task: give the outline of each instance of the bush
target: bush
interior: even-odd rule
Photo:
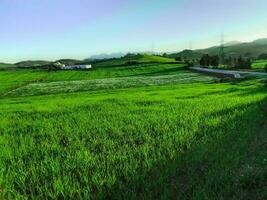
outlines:
[[[192,61],[186,60],[185,63],[184,69],[185,67],[185,69],[189,69],[189,68],[194,66],[194,63]]]
[[[236,79],[229,77],[222,77],[224,78],[219,78],[215,81],[218,83],[226,83],[234,81]]]
[[[139,63],[136,61],[128,61],[124,64],[129,65],[135,65]]]
[[[262,60],[267,59],[267,54],[265,53],[264,53],[258,56],[259,61],[260,60]]]
[[[180,62],[182,61],[182,58],[181,57],[177,57],[176,56],[175,61]]]

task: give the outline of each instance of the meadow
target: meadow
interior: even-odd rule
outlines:
[[[219,83],[218,79],[198,74],[185,70],[183,64],[170,63],[165,60],[159,63],[144,63],[131,66],[104,65],[91,71],[52,71],[23,69],[0,71],[0,199],[204,199],[267,199],[267,167],[266,125],[267,89],[265,80],[255,79]]]
[[[265,67],[266,65],[267,67],[267,60],[257,60],[253,62],[252,65],[252,69],[264,69]]]

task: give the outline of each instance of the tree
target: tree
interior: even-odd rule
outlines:
[[[65,65],[59,62],[55,62],[55,63],[48,64],[47,67],[48,71],[56,71],[62,69],[62,67],[66,66]]]
[[[244,68],[244,64],[245,62],[242,56],[239,56],[236,61],[235,67],[238,68],[242,68],[240,69]]]
[[[176,57],[175,59],[177,62],[181,62],[182,60],[182,58],[180,57]]]
[[[165,53],[161,56],[165,57],[168,57],[167,53]]]
[[[267,65],[266,63],[264,70],[265,68],[265,72],[267,72]]]
[[[129,60],[131,61],[127,61],[125,64],[126,66],[129,65],[137,65],[138,63],[138,62],[134,60]]]
[[[242,56],[239,56],[235,64],[236,69],[237,68],[244,69],[250,69],[252,64],[251,59],[249,59],[249,58],[245,60]]]
[[[252,65],[251,59],[248,58],[245,62],[244,64],[244,68],[249,69],[251,69],[251,65]]]
[[[219,57],[217,56],[212,56],[211,58],[210,56],[210,61],[209,61],[211,66],[218,67],[219,65]]]
[[[186,64],[184,68],[187,69],[194,66],[194,65],[193,61],[187,60],[186,59],[185,64]]]
[[[140,54],[128,53],[125,55],[125,58],[129,58],[133,57],[137,55],[138,55]]]
[[[205,66],[209,66],[210,64],[210,56],[207,54],[205,54],[205,56],[204,54],[200,60],[200,65]]]
[[[225,59],[225,64],[229,67],[234,68],[235,67],[235,63],[236,59],[234,57],[230,56],[229,57]]]
[[[265,53],[264,53],[260,55],[259,54],[258,59],[262,60],[267,59],[267,54]]]
[[[238,60],[235,56],[232,60],[232,66],[233,68],[237,68],[238,63],[237,65],[238,61]]]

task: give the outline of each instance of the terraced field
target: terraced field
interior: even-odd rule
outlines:
[[[51,72],[35,70],[0,71],[0,190],[0,199],[149,199],[266,199],[266,135],[267,127],[266,123],[267,89],[264,80],[244,80],[240,82],[219,83],[213,78],[190,72],[184,69],[182,64],[148,63],[124,67],[116,67],[112,66],[97,68],[92,71],[69,71]]]
[[[106,89],[113,89],[124,88],[149,86],[160,85],[175,84],[179,83],[183,84],[188,83],[213,81],[214,78],[202,76],[194,73],[185,72],[181,72],[176,75],[152,76],[127,77],[117,78],[112,78],[87,80],[71,81],[60,81],[45,83],[34,83],[18,88],[6,93],[5,96],[22,96],[35,95],[54,94],[74,92],[89,91],[94,91]]]

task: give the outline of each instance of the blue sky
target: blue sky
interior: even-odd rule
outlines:
[[[225,41],[237,40],[248,41],[267,36],[267,14],[266,10],[267,0],[150,0],[44,0],[0,0],[0,22],[1,26],[0,37],[0,62],[16,62],[21,60],[38,59],[55,60],[61,58],[75,58],[79,59],[91,57],[90,55],[102,53],[122,52],[151,51],[153,45],[155,51],[162,52],[178,51],[183,49],[192,47],[194,49],[219,44],[221,32],[225,32]]]

